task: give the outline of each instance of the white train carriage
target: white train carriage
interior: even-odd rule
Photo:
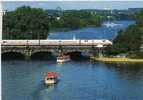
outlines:
[[[81,46],[82,44],[84,46],[85,44],[85,46],[98,45],[98,43],[101,41],[97,40],[81,40],[79,41]]]
[[[27,45],[27,44],[26,40],[2,40],[2,43],[0,44],[5,45],[10,45],[8,46],[15,45]]]
[[[31,46],[29,45],[33,46],[40,45],[40,41],[38,40],[27,40],[27,45],[28,45]]]
[[[40,40],[40,45],[52,45],[54,46],[57,45],[55,46],[64,45],[62,46],[67,45],[65,46],[72,45],[78,45],[79,44],[79,40]]]
[[[40,40],[40,45],[45,45],[54,46],[59,45],[59,40]]]
[[[88,46],[95,45],[93,46],[98,45],[112,45],[112,42],[108,40],[2,40],[2,43],[0,44],[5,45],[16,45],[21,46],[30,45],[28,46],[32,45],[30,46],[34,45],[32,46],[36,45],[34,46],[39,45],[55,46],[63,45],[68,46],[72,46],[76,45],[75,46],[79,45],[84,46]]]
[[[102,39],[104,40],[80,40],[80,45],[85,45],[86,47],[86,45],[88,46],[95,45],[93,46],[98,45],[112,45],[112,42],[108,40]]]
[[[60,45],[65,45],[70,46],[79,45],[79,40],[60,40],[59,43],[60,41]]]

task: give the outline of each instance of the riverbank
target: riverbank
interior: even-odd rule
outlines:
[[[96,57],[91,57],[92,60],[100,61],[105,62],[126,62],[131,63],[129,62],[138,63],[143,63],[143,59],[137,59],[123,58],[117,58],[103,57],[98,57],[100,58]]]
[[[53,33],[53,32],[68,32],[68,31],[77,31],[77,30],[81,30],[86,28],[98,28],[101,27],[101,26],[96,26],[96,25],[88,25],[83,27],[79,27],[79,28],[50,28],[49,33]],[[102,26],[103,26],[103,25]]]
[[[49,33],[56,32],[63,32],[72,31],[74,29],[66,28],[51,28],[49,32]]]

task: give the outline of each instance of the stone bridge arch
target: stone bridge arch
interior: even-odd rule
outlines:
[[[83,51],[79,51],[81,50],[77,51],[72,51],[65,53],[65,55],[69,55],[70,56],[72,60],[84,60],[86,57],[86,59],[91,56],[87,56],[83,55]]]
[[[54,51],[52,50],[43,50],[45,49],[42,50],[38,49],[40,50],[36,49],[38,50],[32,50],[31,53],[30,58],[34,60],[42,60],[40,59],[45,60],[51,60],[55,58],[55,56],[53,54]]]
[[[2,50],[2,54],[11,52],[20,53],[24,55],[26,54],[24,52],[20,50],[8,49],[6,50]]]
[[[6,50],[2,51],[1,55],[2,53],[2,60],[20,60],[25,59],[25,53],[21,51],[11,50]]]

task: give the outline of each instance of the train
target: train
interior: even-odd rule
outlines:
[[[86,45],[84,46],[89,45],[112,45],[112,42],[110,40],[102,39],[97,39],[95,40],[1,40],[1,45],[4,46],[11,46],[9,45],[14,46],[14,45],[17,46],[25,46],[30,45],[28,46],[33,45],[31,46],[42,45],[40,46],[44,45],[47,46],[45,45],[50,46],[55,46],[64,45],[62,46],[66,45],[64,46],[68,45],[66,46],[71,45]]]

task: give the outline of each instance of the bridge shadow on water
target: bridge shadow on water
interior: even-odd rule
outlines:
[[[25,56],[23,54],[15,52],[6,52],[8,53],[3,53],[1,56],[3,61],[4,60],[25,60]]]
[[[28,60],[39,61],[43,60],[44,62],[45,60],[52,61],[56,61],[56,56],[54,55],[50,52],[37,52],[32,54],[29,58],[30,59],[26,59],[25,55],[21,53],[15,52],[5,52],[7,53],[3,53],[2,56],[2,60]],[[76,61],[81,61],[88,60],[91,58],[88,56],[82,55],[82,53],[80,52],[69,52],[65,54],[68,55],[69,55],[71,59],[71,60]]]
[[[56,57],[50,52],[38,52],[31,55],[31,60],[56,60]]]
[[[70,55],[71,60],[76,61],[80,61],[89,60],[91,58],[88,56],[82,55],[82,53],[77,51],[78,52],[70,52],[66,54],[69,55]]]

